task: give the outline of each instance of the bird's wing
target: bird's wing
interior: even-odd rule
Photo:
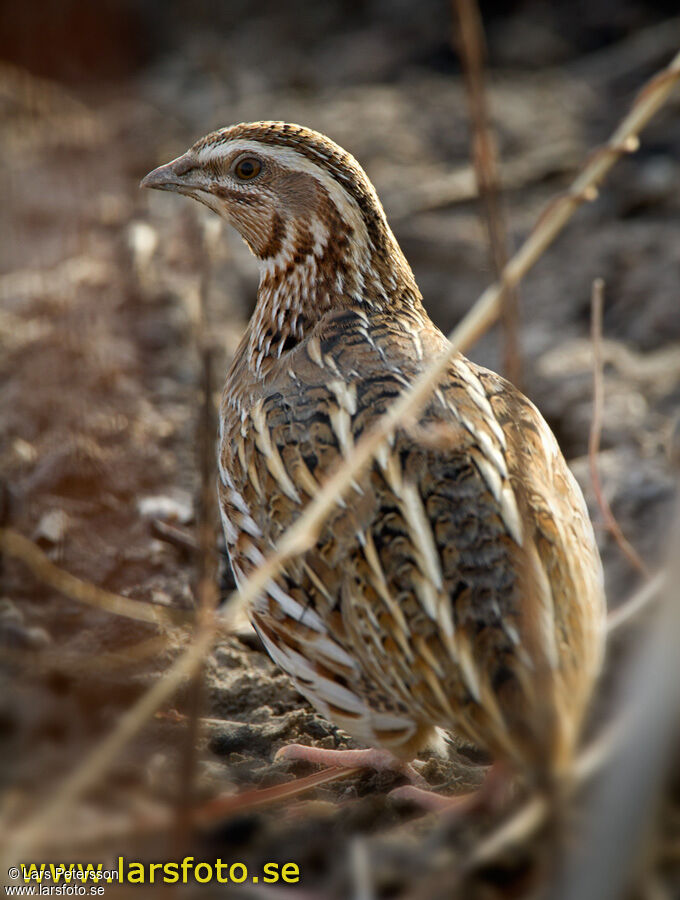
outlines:
[[[313,548],[285,567],[252,611],[255,622],[271,654],[319,709],[361,740],[397,748],[409,742],[422,722],[461,728],[473,741],[515,757],[525,755],[522,733],[537,728],[538,686],[546,685],[547,734],[554,732],[554,708],[582,709],[583,703],[570,702],[568,689],[590,691],[601,611],[599,564],[582,498],[546,424],[532,405],[504,380],[458,357],[416,423],[408,423],[379,454],[375,463],[334,507]],[[363,433],[412,381],[424,363],[403,352],[393,365],[375,337],[372,365],[363,334],[364,365],[358,365],[350,333],[362,323],[346,319],[339,357],[332,339],[305,346],[306,364],[294,366],[264,395],[243,402],[222,445],[221,506],[235,574],[240,578],[260,562]],[[542,741],[532,733],[525,742],[539,747]]]

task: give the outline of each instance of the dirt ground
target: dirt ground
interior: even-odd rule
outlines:
[[[2,523],[32,539],[56,566],[110,591],[167,608],[194,608],[196,555],[159,530],[158,519],[195,535],[201,395],[200,335],[207,333],[215,350],[213,381],[218,388],[253,305],[258,274],[244,246],[208,212],[179,197],[139,192],[142,175],[218,125],[262,118],[289,119],[324,131],[357,156],[374,182],[436,323],[449,331],[492,278],[469,162],[469,135],[463,86],[456,57],[447,48],[448,10],[434,3],[424,22],[407,3],[391,17],[380,5],[323,4],[309,17],[294,3],[287,15],[267,3],[253,19],[241,3],[226,4],[213,24],[202,3],[192,12],[179,3],[160,37],[150,21],[160,5],[110,4],[99,56],[73,33],[69,58],[78,71],[40,67],[28,52],[0,63],[0,185],[4,197],[0,257],[0,463]],[[612,609],[642,582],[603,525],[593,497],[586,454],[592,409],[590,295],[593,278],[605,280],[605,409],[599,465],[605,493],[624,532],[652,571],[667,560],[680,448],[680,92],[645,130],[640,151],[618,164],[596,202],[583,209],[520,287],[523,388],[546,416],[585,492],[596,527]],[[244,810],[186,834],[178,816],[148,827],[179,802],[193,694],[185,684],[117,755],[110,769],[64,818],[41,858],[86,854],[88,859],[220,857],[258,867],[267,861],[296,862],[303,876],[294,890],[233,887],[234,897],[520,897],[537,891],[550,837],[545,834],[453,884],[451,873],[494,822],[487,816],[450,828],[387,796],[402,777],[369,773],[339,781],[280,804]],[[0,719],[3,758],[0,815],[7,834],[32,814],[171,664],[190,636],[85,606],[45,586],[20,561],[4,558],[0,575],[0,644],[4,656]],[[590,149],[607,138],[640,86],[680,47],[680,21],[661,7],[597,4],[578,25],[556,4],[551,16],[532,3],[504,15],[489,5],[490,96],[501,155],[511,244],[517,247],[550,197],[563,189]],[[200,804],[221,793],[269,787],[315,771],[312,766],[272,761],[277,748],[294,740],[334,748],[352,744],[312,710],[268,658],[244,618],[233,637],[221,639],[205,662],[193,801]],[[631,896],[680,896],[680,770],[674,786],[664,793],[650,868],[658,894],[638,888]],[[457,790],[480,783],[483,771],[475,748],[462,747],[455,760],[429,760],[423,772],[433,786]],[[617,632],[591,732],[606,719],[607,700],[647,620]],[[499,370],[502,357],[498,329],[491,330],[469,353],[474,360]],[[67,43],[70,26],[51,13],[48,24]],[[230,575],[220,552],[221,596],[230,592]],[[202,894],[227,896],[227,888],[205,884]],[[135,54],[125,55],[130,29],[136,29]],[[22,36],[30,19],[25,10],[14,23]],[[75,16],[83,3],[64,4]]]

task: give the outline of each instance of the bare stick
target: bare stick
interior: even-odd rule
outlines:
[[[624,535],[603,493],[597,461],[600,446],[604,394],[603,385],[602,340],[602,327],[604,284],[603,279],[599,278],[593,282],[591,301],[591,335],[593,355],[593,408],[588,448],[588,456],[592,485],[596,500],[606,526],[621,550],[633,567],[646,577],[650,577],[649,571],[636,551]]]
[[[680,51],[668,67],[648,82],[636,99],[633,106],[608,143],[595,152],[567,192],[551,203],[534,230],[505,268],[502,279],[487,289],[467,315],[449,336],[451,345],[384,414],[369,433],[358,443],[343,465],[327,482],[293,526],[286,531],[277,548],[229,599],[244,604],[256,598],[287,559],[305,551],[313,543],[329,511],[399,423],[412,415],[429,395],[436,381],[443,375],[455,353],[468,347],[498,316],[504,288],[517,284],[549,245],[583,202],[596,196],[595,188],[620,156],[637,148],[637,134],[663,104],[680,75]],[[15,834],[15,846],[28,847],[82,792],[107,770],[119,751],[153,713],[177,688],[212,645],[208,633],[198,636],[194,645],[182,655],[160,681],[129,710],[115,729],[53,796],[36,816]],[[233,605],[225,615],[233,614]]]
[[[81,652],[65,651],[63,647],[51,648],[42,648],[36,652],[17,647],[3,647],[3,656],[5,660],[30,671],[31,676],[41,673],[62,672],[80,676],[91,677],[94,672],[112,672],[122,668],[134,666],[152,656],[157,657],[167,651],[170,643],[167,632],[163,632],[151,638],[145,639],[118,651],[85,653]]]
[[[654,601],[659,598],[660,593],[667,583],[667,575],[666,571],[661,571],[647,581],[626,601],[609,613],[607,620],[607,631],[610,635],[636,617]]]
[[[526,840],[546,821],[550,808],[547,797],[534,793],[512,816],[492,831],[476,844],[466,861],[466,868],[471,869],[489,863],[505,850]],[[603,729],[602,733],[580,752],[574,763],[574,778],[569,788],[571,793],[599,772],[607,762],[625,730],[627,723],[623,716],[619,716],[613,723]]]
[[[677,701],[677,687],[680,682],[680,657],[677,651],[677,636],[680,632],[680,605],[676,591],[680,570],[680,515],[676,520],[670,544],[667,587],[652,624],[641,640],[635,643],[617,685],[614,712],[618,719],[626,718],[626,725],[608,756],[607,764],[585,798],[579,825],[580,842],[575,846],[557,884],[551,886],[550,896],[560,900],[581,900],[586,897],[613,900],[627,895],[637,874],[635,870],[640,861],[640,850],[648,844],[652,825],[659,818],[659,805],[666,782],[676,762],[680,735],[680,711]]]
[[[0,548],[6,555],[19,559],[42,581],[66,596],[85,604],[113,614],[154,624],[161,628],[185,627],[194,621],[194,614],[188,611],[152,604],[144,601],[131,599],[100,588],[90,582],[82,580],[53,564],[34,542],[10,528],[0,528]]]
[[[636,98],[630,111],[615,131],[608,142],[594,151],[568,190],[554,198],[543,213],[534,229],[505,268],[502,279],[486,289],[470,311],[449,335],[449,340],[464,352],[498,317],[503,288],[516,285],[552,242],[580,205],[597,197],[597,187],[621,155],[637,151],[639,145],[638,134],[663,104],[680,77],[680,51],[667,67],[647,82]]]
[[[265,788],[255,788],[231,795],[221,794],[191,809],[190,818],[192,826],[198,829],[208,829],[231,818],[259,809],[267,808],[286,800],[294,799],[316,788],[355,776],[362,772],[361,768],[332,767]],[[45,833],[40,841],[40,852],[63,852],[63,848],[77,845],[80,851],[95,844],[110,845],[111,840],[123,838],[140,838],[170,833],[174,823],[171,809],[160,807],[141,815],[137,814],[126,824],[117,820],[93,828],[89,822],[84,833],[75,834],[64,829],[55,829]],[[223,721],[213,720],[216,724],[223,725]]]
[[[352,768],[330,767],[303,777],[296,778],[291,781],[265,788],[255,789],[231,796],[219,796],[192,811],[195,824],[205,827],[227,819],[232,816],[240,814],[300,795],[316,787],[357,775],[361,772],[362,768]]]
[[[472,125],[472,156],[478,192],[482,205],[489,241],[491,260],[495,279],[499,280],[508,260],[506,224],[500,199],[500,181],[497,162],[497,152],[491,128],[485,83],[485,45],[482,22],[477,0],[453,0],[454,11],[457,15],[460,35],[459,48],[462,60],[469,114]],[[515,286],[504,291],[502,320],[504,340],[504,375],[518,387],[521,381],[521,361],[518,332],[518,292]]]
[[[577,757],[574,764],[573,782],[569,787],[571,793],[595,776],[607,778],[612,759],[619,755],[622,744],[646,744],[648,732],[639,726],[640,712],[639,705],[630,704],[630,692],[622,691],[613,720]],[[528,839],[546,820],[549,810],[546,798],[534,794],[509,819],[482,839],[473,849],[466,864],[473,868],[488,863],[508,848]],[[678,620],[677,604],[668,592],[668,577],[665,571],[658,574],[620,608],[624,613],[617,618],[617,610],[608,620],[608,635],[643,608],[666,587],[667,618]],[[648,669],[663,633],[663,628],[656,627],[655,633],[647,636],[644,660]],[[642,654],[631,663],[639,669]],[[666,653],[666,659],[658,665],[665,666],[670,654]],[[670,635],[677,634],[677,627],[669,630]],[[625,790],[620,790],[619,795],[625,795]],[[655,676],[646,676],[654,681]]]
[[[151,532],[161,540],[166,541],[185,553],[196,554],[199,549],[199,544],[193,532],[186,528],[179,527],[169,523],[162,519],[156,518],[151,521]]]
[[[10,831],[8,826],[5,834],[0,834],[5,845],[8,860],[18,860],[44,835],[56,827],[64,828],[64,814],[68,807],[114,763],[127,743],[154,714],[157,710],[194,670],[212,646],[213,634],[207,629],[198,634],[191,647],[179,657],[165,673],[121,718],[115,728],[74,770],[45,802],[38,813],[22,828]]]
[[[196,340],[201,366],[201,384],[202,402],[196,428],[196,442],[198,450],[197,468],[200,475],[198,511],[198,546],[196,554],[196,576],[195,595],[197,600],[199,628],[212,632],[213,613],[218,605],[216,542],[215,473],[215,450],[216,416],[213,402],[212,349],[208,339],[207,306],[211,272],[211,265],[208,235],[204,233],[201,240],[201,278],[199,296],[199,318],[196,331]],[[192,675],[188,702],[189,712],[180,763],[179,781],[180,785],[177,807],[175,840],[177,855],[181,855],[187,845],[191,826],[191,811],[194,804],[193,789],[195,777],[201,708],[203,701],[205,668],[203,660]]]

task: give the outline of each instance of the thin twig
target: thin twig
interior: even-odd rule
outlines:
[[[561,878],[552,887],[550,895],[561,900],[581,900],[586,897],[610,900],[627,896],[637,875],[643,849],[648,846],[653,822],[658,821],[659,805],[666,782],[676,761],[680,736],[680,709],[677,702],[677,687],[680,682],[680,657],[677,651],[677,637],[680,632],[680,606],[675,588],[680,574],[680,518],[678,514],[670,543],[667,586],[653,622],[641,641],[635,643],[619,680],[613,709],[615,717],[627,719],[627,723],[608,758],[607,764],[585,798],[579,825],[580,841],[573,847]]]
[[[470,870],[488,863],[499,856],[505,850],[529,838],[545,822],[550,809],[548,801],[544,795],[533,794],[512,816],[493,830],[477,843],[467,858],[465,868]],[[574,763],[573,779],[569,786],[570,794],[577,789],[600,771],[607,762],[626,728],[627,720],[622,715],[603,730],[601,734],[579,754]]]
[[[497,160],[497,150],[491,126],[485,84],[485,58],[486,52],[482,21],[477,0],[453,0],[454,12],[457,16],[460,38],[458,42],[462,63],[469,114],[472,126],[472,156],[478,192],[481,202],[489,240],[490,255],[495,280],[499,280],[508,260],[508,249],[507,231],[500,196],[501,191]],[[504,372],[507,378],[518,387],[521,381],[521,360],[518,331],[519,301],[517,287],[510,287],[504,292],[502,320],[504,343]]]
[[[582,204],[596,199],[598,185],[621,156],[637,151],[639,145],[638,134],[664,103],[680,77],[680,51],[667,67],[647,82],[636,98],[628,115],[624,118],[607,143],[595,149],[569,188],[550,202],[533,230],[505,268],[502,279],[486,289],[470,311],[449,335],[449,340],[464,352],[495,320],[499,313],[503,289],[517,284],[538,259]],[[440,370],[432,366],[433,377],[440,376]]]
[[[34,542],[10,528],[0,528],[0,550],[8,556],[21,560],[39,579],[64,595],[82,603],[110,613],[141,621],[152,623],[161,628],[185,627],[193,622],[195,618],[193,612],[131,599],[98,587],[90,582],[78,578],[55,565]]]
[[[367,840],[364,835],[353,838],[349,848],[349,864],[352,881],[352,895],[355,900],[375,900],[375,894],[373,883],[371,862]]]
[[[663,570],[647,581],[626,601],[611,611],[607,619],[607,631],[609,637],[620,628],[636,617],[648,607],[652,601],[658,600],[660,594],[667,582],[667,572]]]
[[[7,527],[10,521],[11,507],[11,500],[9,490],[4,480],[0,478],[0,537],[1,537],[3,529]],[[0,552],[0,596],[6,593],[4,584],[6,576],[6,561],[4,555]]]
[[[504,850],[529,838],[546,820],[549,810],[547,799],[543,796],[533,795],[506,821],[502,823],[474,847],[467,864],[472,868],[483,865],[498,857]],[[622,735],[626,732],[627,724],[626,715],[622,714],[579,754],[575,762],[572,790],[576,789],[602,769],[617,746]],[[659,595],[667,580],[665,572],[660,572],[608,617],[608,636],[636,615]]]
[[[62,822],[66,809],[114,763],[127,743],[191,674],[212,647],[213,635],[209,629],[203,629],[197,636],[191,647],[179,656],[174,663],[164,674],[131,708],[124,713],[113,730],[73,771],[44,803],[36,814],[22,827],[15,830],[5,826],[4,842],[8,860],[15,860],[23,857],[40,838]],[[7,870],[3,861],[1,870]]]
[[[431,176],[418,185],[417,194],[414,188],[412,195],[395,196],[390,199],[391,218],[396,221],[421,213],[439,210],[477,199],[479,194],[473,169],[467,164],[441,174]],[[518,191],[527,186],[538,183],[558,173],[569,175],[583,158],[575,142],[569,139],[560,139],[548,144],[527,148],[520,156],[508,158],[499,161],[501,179],[505,192]]]
[[[156,537],[172,545],[185,553],[193,555],[197,553],[199,549],[199,544],[193,530],[177,526],[159,518],[156,518],[151,521],[151,533]]]
[[[194,810],[193,817],[195,824],[204,827],[226,820],[230,817],[277,803],[283,800],[298,796],[314,788],[357,775],[363,770],[359,767],[353,768],[330,767],[303,777],[296,778],[285,783],[243,792],[235,795],[219,796]]]
[[[201,241],[201,277],[199,295],[199,318],[196,331],[197,344],[200,362],[202,401],[196,429],[198,457],[197,468],[200,474],[198,513],[198,546],[196,554],[196,577],[195,594],[197,602],[199,628],[212,632],[213,614],[218,604],[216,542],[215,471],[215,450],[216,418],[213,400],[213,353],[208,337],[208,318],[207,305],[211,274],[211,261],[208,237],[204,232]],[[201,706],[203,701],[205,668],[203,660],[193,673],[188,693],[188,716],[180,765],[175,842],[178,855],[182,853],[188,842],[191,825]]]
[[[594,776],[601,776],[608,771],[612,758],[619,754],[622,743],[639,743],[647,739],[646,729],[639,727],[640,712],[635,705],[631,706],[629,694],[622,690],[618,708],[612,721],[575,759],[573,778],[569,788],[572,793]],[[475,846],[466,863],[466,867],[473,868],[490,862],[506,849],[528,839],[546,820],[549,810],[548,803],[544,797],[536,795],[529,798],[519,810]],[[666,572],[661,572],[620,609],[628,611],[617,621],[608,620],[609,634],[635,614],[668,583]],[[648,648],[654,646],[663,630],[657,628],[657,635],[647,639]],[[670,620],[678,619],[677,613],[672,613],[672,599],[669,595],[671,609]],[[639,669],[640,658],[633,661]],[[677,629],[672,628],[670,634],[677,634]],[[648,653],[644,658],[648,661]]]
[[[63,648],[42,648],[33,651],[17,647],[3,647],[3,661],[13,664],[34,678],[35,674],[62,672],[77,675],[91,675],[96,672],[109,672],[138,664],[152,656],[157,657],[168,650],[171,645],[166,631],[117,651],[103,652],[95,650],[90,653],[68,651]]]
[[[234,817],[273,806],[298,797],[316,788],[347,779],[362,773],[362,768],[348,768],[332,767],[268,787],[249,789],[236,794],[221,794],[192,808],[190,812],[190,823],[195,829],[208,830]],[[98,826],[95,832],[90,825],[86,834],[76,836],[63,829],[54,829],[44,833],[39,845],[42,852],[63,852],[64,847],[73,847],[76,843],[80,850],[96,844],[110,844],[111,840],[123,838],[133,839],[170,834],[177,821],[171,809],[163,806],[141,816],[137,813],[132,816],[127,827],[117,820],[108,825]],[[8,840],[8,835],[0,832],[0,839]]]
[[[614,538],[620,549],[632,566],[647,578],[651,577],[650,572],[634,548],[624,535],[603,493],[597,461],[600,445],[602,426],[604,393],[603,384],[602,340],[602,326],[604,291],[604,281],[600,277],[593,282],[591,300],[591,337],[593,357],[593,407],[588,447],[588,455],[591,478],[595,498],[607,528]]]
[[[381,417],[371,431],[356,446],[345,462],[326,483],[293,526],[286,531],[277,548],[229,599],[233,602],[224,615],[233,616],[236,601],[246,604],[257,596],[286,561],[312,545],[328,512],[372,458],[397,425],[415,412],[429,395],[434,385],[446,370],[454,354],[467,347],[498,317],[503,289],[517,284],[555,238],[580,205],[596,196],[595,188],[620,156],[637,148],[637,134],[663,104],[680,75],[680,51],[668,67],[648,82],[636,99],[632,108],[607,144],[595,151],[568,191],[551,203],[534,230],[505,268],[502,279],[489,287],[449,337],[451,345]],[[212,645],[212,636],[207,631],[198,635],[193,645],[180,656],[164,676],[127,712],[114,730],[63,784],[35,817],[14,833],[13,853],[18,845],[24,850],[62,815],[65,807],[76,800],[79,795],[107,770],[123,746],[173,693]]]

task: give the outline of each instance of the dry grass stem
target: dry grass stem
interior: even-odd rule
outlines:
[[[680,520],[678,516],[670,550],[667,588],[652,625],[635,645],[617,686],[614,716],[626,722],[602,771],[585,799],[580,829],[581,841],[571,852],[554,896],[562,900],[581,900],[585,897],[612,900],[628,895],[639,875],[658,810],[665,781],[677,756],[678,740],[680,736],[680,708],[677,701],[677,687],[680,682],[680,657],[677,652],[677,637],[680,632],[680,608],[676,588],[680,570]]]
[[[533,834],[546,822],[550,809],[549,799],[542,795],[534,794],[508,819],[488,834],[474,846],[466,862],[466,868],[473,869],[486,864],[492,861],[509,848],[523,842]],[[574,762],[573,781],[569,787],[571,794],[598,773],[608,761],[626,727],[627,720],[621,715],[581,752]]]
[[[624,555],[635,569],[646,577],[650,577],[649,571],[637,552],[624,535],[603,493],[597,461],[601,438],[604,397],[602,347],[602,326],[604,295],[604,283],[602,279],[597,279],[593,282],[591,301],[591,337],[593,352],[593,407],[588,447],[588,457],[592,484],[595,497],[606,527],[612,535]]]
[[[550,202],[535,227],[504,269],[502,279],[488,287],[475,304],[449,336],[452,343],[464,352],[498,317],[504,290],[517,284],[552,242],[583,202],[596,200],[598,185],[621,156],[636,151],[639,145],[638,134],[665,102],[680,76],[680,51],[667,67],[647,82],[636,98],[630,111],[607,142],[595,150],[569,188]]]
[[[296,777],[289,781],[268,787],[245,790],[236,794],[222,794],[191,809],[190,825],[196,829],[210,829],[233,817],[270,807],[281,802],[294,799],[318,787],[356,776],[362,769],[332,767],[304,776]],[[127,821],[117,818],[112,822],[98,825],[95,829],[89,824],[83,832],[66,829],[56,829],[44,832],[39,842],[40,852],[63,852],[77,844],[79,851],[104,845],[116,839],[149,837],[149,835],[170,834],[176,826],[176,816],[169,807],[154,807],[144,811],[142,816],[135,810]],[[187,717],[181,717],[181,722],[186,722]]]
[[[8,556],[21,560],[33,573],[39,579],[62,594],[82,603],[116,615],[151,623],[161,628],[186,627],[194,622],[195,617],[193,612],[149,603],[144,601],[131,599],[100,588],[90,582],[78,578],[55,565],[48,558],[34,542],[10,528],[0,528],[0,549]]]
[[[72,675],[85,676],[94,672],[111,672],[128,667],[137,665],[152,656],[158,656],[166,651],[171,644],[168,637],[168,632],[165,631],[151,638],[140,641],[119,651],[84,653],[64,652],[63,648],[54,649],[44,648],[31,652],[24,648],[3,648],[3,658],[7,662],[26,669],[29,660],[31,675],[59,672]],[[175,631],[174,635],[181,640],[180,631]]]
[[[174,546],[185,553],[195,554],[199,552],[199,543],[193,532],[188,529],[171,524],[162,519],[157,518],[152,520],[151,525],[151,531],[154,536]]]
[[[508,260],[508,244],[506,224],[501,201],[501,189],[498,168],[496,143],[492,134],[485,82],[485,44],[482,19],[476,0],[452,0],[459,27],[459,48],[462,61],[468,107],[472,128],[472,157],[478,192],[481,202],[489,240],[490,254],[495,279],[499,280]],[[521,382],[521,359],[518,330],[519,300],[517,287],[510,287],[504,292],[502,320],[504,344],[504,375],[518,387]]]
[[[607,144],[595,151],[568,191],[552,202],[531,234],[505,268],[501,279],[486,290],[471,310],[449,336],[451,345],[384,414],[374,428],[355,447],[348,459],[327,481],[317,496],[306,508],[294,525],[287,530],[275,550],[229,599],[246,604],[256,598],[287,560],[308,549],[313,543],[328,513],[399,423],[415,413],[430,394],[436,381],[442,376],[455,353],[468,347],[499,315],[504,290],[517,284],[549,245],[582,203],[596,196],[595,188],[621,155],[636,150],[638,133],[663,104],[680,75],[680,56],[679,52],[669,66],[647,84],[635,101],[632,108]],[[63,818],[67,808],[108,769],[125,745],[196,667],[212,647],[213,629],[206,627],[199,630],[192,646],[181,655],[161,679],[127,711],[113,731],[62,784],[36,815],[13,834],[12,854],[25,854],[36,840]],[[225,622],[234,609],[229,606],[224,614]]]
[[[290,799],[317,787],[354,776],[361,772],[361,768],[350,768],[330,767],[303,777],[298,777],[285,783],[243,792],[235,795],[219,796],[194,810],[193,821],[197,826],[206,827],[239,814],[271,805],[285,799]]]
[[[349,859],[354,900],[375,900],[375,893],[373,887],[373,882],[368,843],[364,837],[355,837],[350,846]]]
[[[642,613],[654,601],[658,599],[667,582],[667,571],[661,571],[647,581],[626,601],[609,613],[607,620],[608,635],[610,635]]]
[[[197,346],[200,362],[202,402],[196,428],[197,466],[200,476],[198,510],[198,545],[196,555],[196,580],[195,591],[199,628],[213,634],[214,613],[219,601],[217,585],[217,558],[213,550],[217,543],[216,527],[215,470],[215,436],[217,429],[216,414],[213,401],[213,354],[208,339],[208,322],[207,303],[212,269],[207,234],[203,234],[201,242],[201,277],[199,295],[199,318],[197,330]],[[203,703],[205,669],[203,660],[194,671],[189,688],[187,725],[184,732],[180,766],[175,841],[177,854],[181,855],[188,842],[191,825],[201,708]]]
[[[213,631],[204,627],[197,633],[195,641],[189,649],[180,655],[162,677],[128,710],[122,715],[115,728],[60,785],[51,796],[46,798],[40,810],[22,827],[10,829],[6,824],[0,831],[0,840],[5,846],[7,860],[13,861],[27,855],[30,849],[55,828],[65,828],[64,817],[70,806],[100,777],[109,769],[127,743],[153,716],[156,711],[196,669],[211,648],[213,640]]]
[[[500,178],[505,191],[518,191],[530,185],[538,183],[557,172],[568,173],[573,171],[583,156],[572,139],[558,139],[544,145],[527,148],[520,156],[511,159],[499,160]],[[422,183],[417,196],[391,199],[392,218],[403,219],[416,214],[450,207],[477,199],[479,194],[474,172],[469,165],[464,165]]]

